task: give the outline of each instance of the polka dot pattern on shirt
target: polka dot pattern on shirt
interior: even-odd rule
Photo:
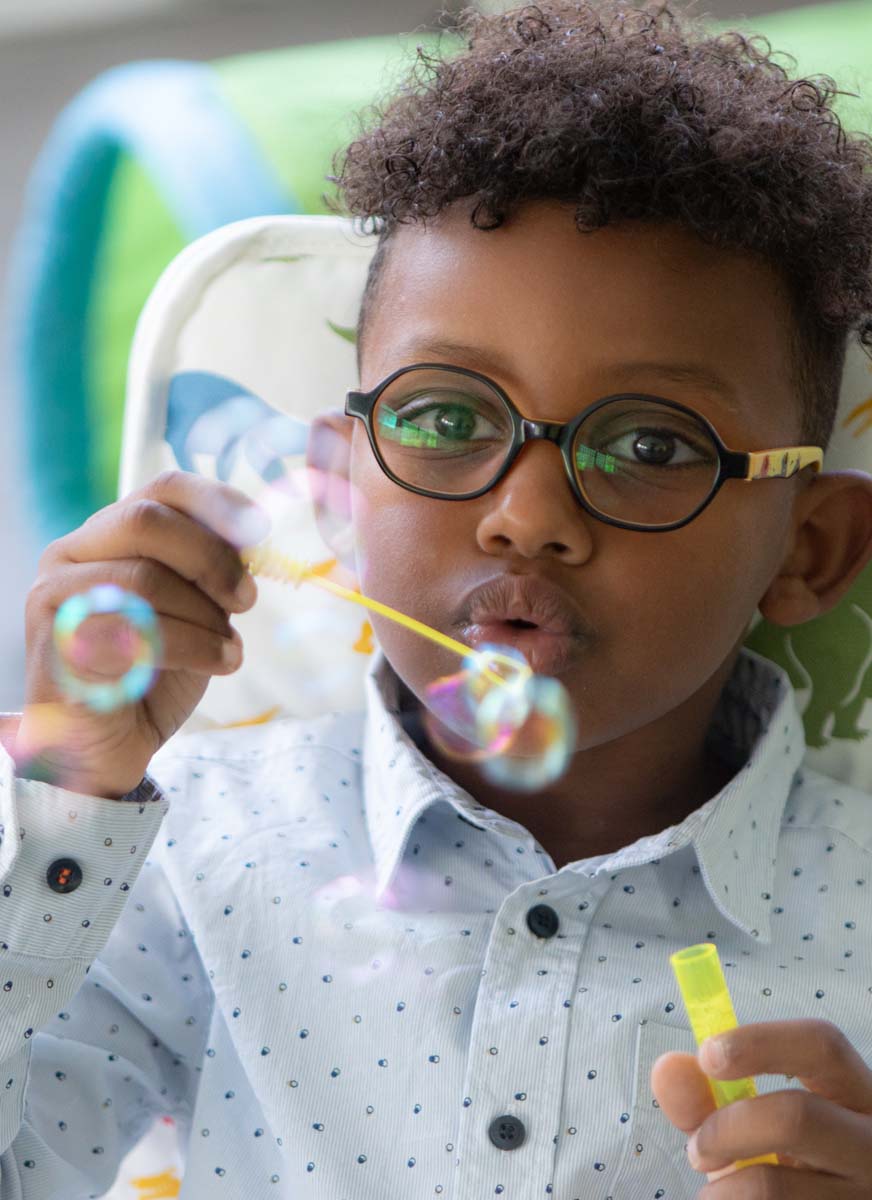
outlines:
[[[186,1141],[186,1188],[192,1195],[367,1200],[404,1196],[554,1196],[566,1200],[691,1200],[705,1182],[684,1159],[684,1137],[667,1122],[650,1093],[650,1067],[661,1052],[695,1048],[667,960],[673,949],[700,941],[715,941],[742,1022],[818,1015],[838,1024],[872,1063],[872,825],[869,798],[804,768],[801,723],[786,675],[745,650],[721,701],[712,735],[737,766],[726,788],[681,823],[608,854],[556,868],[525,828],[472,800],[421,756],[396,722],[392,676],[382,663],[369,681],[369,713],[175,739],[151,767],[171,807],[151,844],[124,910],[89,971],[54,939],[50,990],[21,956],[10,956],[0,989],[10,1093],[30,1056],[36,1120],[19,1131],[11,1150],[20,1175],[47,1181],[65,1157],[97,1188],[124,1146],[156,1112],[173,1112]],[[6,877],[21,900],[22,928],[49,939],[37,871],[18,865]],[[122,840],[109,815],[89,810],[81,823],[84,862]],[[50,861],[68,849],[56,828],[36,837],[37,856]],[[17,819],[31,825],[30,785],[21,785]],[[760,1091],[782,1088],[784,1078],[758,1079]]]

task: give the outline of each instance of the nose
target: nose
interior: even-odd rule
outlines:
[[[526,559],[555,558],[569,565],[579,565],[589,557],[593,548],[590,525],[595,521],[584,510],[574,496],[557,447],[544,441],[524,445],[509,471],[496,487],[482,498],[488,505],[477,527],[477,543],[487,553],[501,557],[516,555]]]

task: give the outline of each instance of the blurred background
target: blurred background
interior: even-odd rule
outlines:
[[[43,437],[47,464],[55,460],[66,435],[63,420],[25,435],[33,398],[23,391],[13,349],[21,334],[21,323],[34,301],[28,290],[27,263],[11,271],[24,243],[18,234],[26,207],[39,209],[45,190],[45,176],[28,192],[28,179],[59,114],[92,80],[116,65],[162,58],[206,63],[277,48],[414,32],[431,23],[444,6],[421,0],[198,0],[0,0],[0,269],[7,284],[0,362],[0,403],[5,437],[0,438],[0,476],[3,488],[3,516],[0,532],[4,585],[0,598],[0,710],[19,710],[23,700],[23,604],[40,552],[49,539],[49,523],[39,515],[40,493],[24,481],[34,475],[34,437]],[[755,21],[759,15],[800,6],[778,0],[718,0],[699,9],[717,19]],[[43,329],[43,345],[29,346],[32,360],[38,368],[66,332],[63,314]],[[56,373],[55,399],[62,418],[65,377]],[[117,391],[123,391],[122,376],[105,369],[104,376]],[[70,249],[60,238],[51,251],[62,256]],[[77,467],[83,476],[94,468],[83,456]],[[55,196],[55,220],[66,200]],[[64,266],[75,275],[75,256]],[[872,6],[868,31],[872,40]],[[69,372],[81,369],[71,361]]]

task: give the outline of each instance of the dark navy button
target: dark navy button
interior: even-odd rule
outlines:
[[[52,890],[59,893],[65,893],[73,891],[81,884],[83,876],[80,865],[73,859],[64,858],[56,860],[49,867],[47,873],[47,882]]]
[[[538,904],[529,909],[526,916],[528,927],[539,938],[549,938],[555,935],[559,927],[559,917],[553,908],[545,904]]]
[[[521,1146],[525,1140],[526,1132],[523,1122],[517,1117],[505,1115],[496,1118],[492,1121],[488,1131],[491,1142],[498,1148],[504,1150],[512,1150]]]

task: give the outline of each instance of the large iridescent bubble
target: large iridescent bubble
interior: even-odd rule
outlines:
[[[65,697],[99,712],[107,712],[139,700],[152,684],[161,647],[157,618],[151,606],[141,597],[112,584],[104,584],[68,598],[57,610],[53,630],[54,666],[56,679]]]
[[[521,791],[537,791],[561,777],[566,769],[575,746],[576,726],[567,692],[556,678],[532,675],[524,685],[530,714],[503,752],[486,757],[481,766],[486,779],[505,787]]]
[[[524,691],[524,681],[532,674],[524,656],[514,648],[487,645],[465,657],[459,672],[439,678],[427,687],[424,719],[430,739],[450,757],[479,761],[504,749],[526,717],[529,710]]]
[[[557,680],[534,675],[522,654],[516,648],[487,645],[468,655],[458,673],[438,679],[425,690],[424,723],[432,743],[447,756],[457,760],[479,763],[486,778],[509,789],[535,791],[558,778],[565,770],[575,743],[575,725],[567,692]]]

